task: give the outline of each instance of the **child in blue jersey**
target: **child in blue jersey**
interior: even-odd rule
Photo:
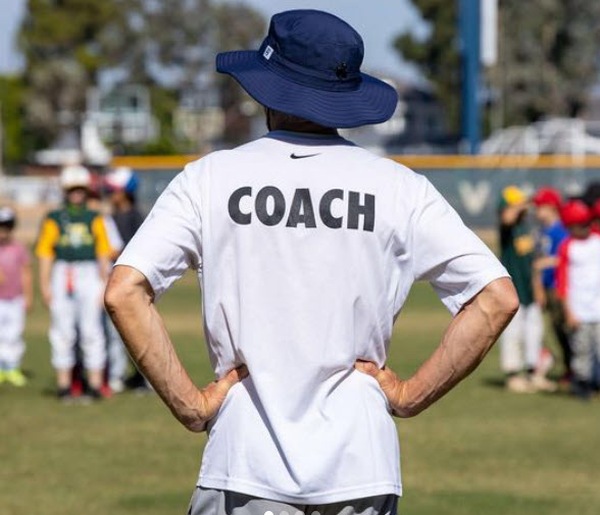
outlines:
[[[556,268],[558,260],[558,249],[561,243],[570,235],[562,222],[560,216],[560,211],[562,200],[560,193],[551,187],[542,187],[536,193],[532,199],[535,206],[535,215],[541,227],[538,248],[538,256],[534,263],[534,290],[536,299],[548,312],[556,339],[561,349],[565,380],[569,379],[571,372],[570,364],[571,358],[571,350],[568,333],[565,322],[563,307],[556,294]]]

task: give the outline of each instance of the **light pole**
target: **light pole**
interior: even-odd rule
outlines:
[[[462,76],[461,89],[461,135],[470,155],[479,153],[481,138],[481,121],[479,96],[480,68],[480,28],[481,12],[480,0],[459,0],[459,48],[461,59]]]

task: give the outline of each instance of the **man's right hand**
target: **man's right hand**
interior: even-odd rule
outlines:
[[[212,382],[204,388],[198,391],[198,395],[197,404],[190,414],[187,414],[180,417],[181,423],[189,430],[195,432],[202,432],[206,427],[207,422],[213,418],[217,414],[223,403],[229,391],[232,387],[243,379],[248,376],[248,369],[244,364],[238,367],[229,371],[224,377]]]
[[[356,361],[355,368],[374,377],[378,382],[390,404],[393,414],[400,417],[411,417],[417,415],[444,395],[476,368],[519,308],[519,300],[511,279],[504,277],[491,282],[461,308],[446,330],[440,344],[432,354],[408,380],[402,380],[391,370],[385,366],[381,369],[374,363],[366,361]]]

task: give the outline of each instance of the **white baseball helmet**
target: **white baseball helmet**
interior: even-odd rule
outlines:
[[[60,179],[61,187],[65,190],[67,190],[79,187],[89,189],[91,182],[91,175],[88,169],[80,165],[71,165],[63,168],[61,172]]]
[[[0,224],[5,226],[14,227],[16,220],[16,214],[14,210],[10,207],[5,206],[0,208]]]

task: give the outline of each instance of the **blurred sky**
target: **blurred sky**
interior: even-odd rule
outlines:
[[[25,9],[26,0],[0,0],[1,4],[0,9],[0,73],[13,72],[19,69],[22,62],[15,48],[16,44],[14,40],[23,14]]]
[[[403,64],[392,47],[393,38],[401,32],[411,29],[422,35],[426,30],[424,24],[419,21],[419,17],[409,0],[381,0],[371,3],[364,0],[274,0],[238,0],[239,2],[248,4],[260,11],[268,18],[274,13],[289,9],[306,8],[314,8],[328,11],[343,18],[359,31],[365,41],[365,68],[374,71],[384,72],[410,79],[416,74],[407,65]],[[26,0],[0,0],[0,73],[17,71],[22,64],[22,60],[16,51],[14,39],[25,9]]]

